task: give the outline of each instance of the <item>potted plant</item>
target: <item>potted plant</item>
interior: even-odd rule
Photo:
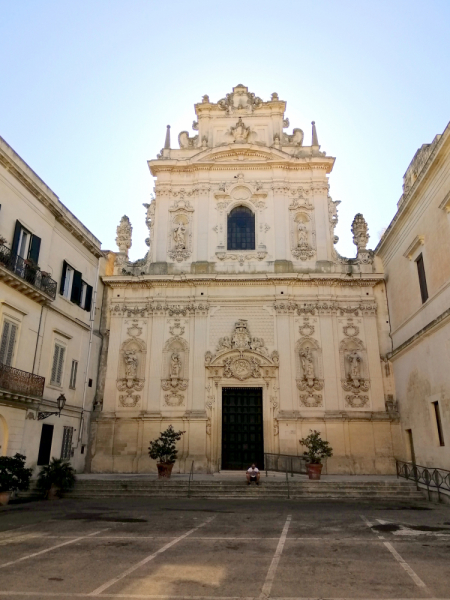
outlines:
[[[0,456],[0,505],[7,505],[10,499],[11,492],[16,491],[24,491],[28,490],[32,473],[33,470],[25,467],[26,457],[18,453],[17,453],[12,457]]]
[[[160,436],[155,440],[150,442],[149,451],[149,455],[152,459],[157,460],[158,478],[170,478],[173,466],[176,460],[178,453],[176,446],[176,442],[180,440],[182,435],[186,432],[182,431],[176,432],[171,424],[165,431],[161,432]]]
[[[50,464],[42,467],[37,479],[37,489],[44,493],[45,497],[50,500],[60,497],[65,492],[73,488],[76,480],[75,471],[68,461],[61,459],[52,458]]]
[[[307,461],[307,466],[309,479],[318,480],[320,479],[323,466],[321,461],[326,457],[331,457],[333,454],[332,448],[328,442],[323,440],[320,436],[320,432],[316,430],[309,430],[312,432],[305,438],[301,438],[300,443],[307,448],[303,455]]]

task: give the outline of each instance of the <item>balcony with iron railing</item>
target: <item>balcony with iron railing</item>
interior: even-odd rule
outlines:
[[[42,398],[45,384],[45,378],[4,364],[0,362],[0,392],[7,393],[7,395],[13,395],[17,394],[27,396]]]
[[[47,302],[56,298],[57,282],[52,279],[49,274],[42,271],[38,266],[14,253],[5,244],[0,244],[0,278],[12,287],[17,289],[26,295],[41,303]]]

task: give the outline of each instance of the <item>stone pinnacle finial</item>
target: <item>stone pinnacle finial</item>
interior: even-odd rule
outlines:
[[[170,149],[170,125],[167,125],[167,128],[165,140],[164,149]]]
[[[357,247],[358,252],[366,250],[367,245],[369,240],[368,230],[368,226],[362,214],[356,214],[352,223],[351,230],[353,234],[353,242]]]
[[[116,243],[119,248],[119,252],[125,255],[128,260],[128,251],[131,247],[132,243],[132,227],[128,216],[124,215],[121,219],[120,223],[116,230],[117,237],[116,238]]]
[[[315,125],[315,121],[312,121],[312,146],[319,146],[318,138],[317,133],[316,127]]]

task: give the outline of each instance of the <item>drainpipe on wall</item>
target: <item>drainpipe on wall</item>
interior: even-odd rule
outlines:
[[[100,263],[100,258],[98,262],[95,285],[93,295],[93,299],[90,316],[90,328],[88,350],[87,361],[83,393],[82,406],[77,444],[74,449],[76,449],[81,441],[84,425],[84,417],[87,389],[89,377],[89,372],[94,326],[97,295],[97,291],[99,275]]]

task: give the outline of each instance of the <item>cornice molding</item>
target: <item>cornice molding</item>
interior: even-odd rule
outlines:
[[[4,150],[1,146],[4,144],[13,153],[17,156],[17,160],[23,161],[5,141],[0,138],[0,164],[44,206],[49,210],[56,220],[70,233],[90,252],[97,258],[103,257],[100,247],[100,243],[97,245],[88,237],[72,219],[79,221],[61,202],[57,196],[48,188],[51,193],[46,193],[38,184],[34,183],[32,177],[25,172]],[[37,175],[33,173],[34,177],[41,181]],[[26,163],[23,164],[32,172]],[[43,181],[41,185],[47,187]],[[70,217],[64,213],[66,210]],[[80,221],[80,226],[84,226]],[[59,207],[57,203],[62,204]]]

